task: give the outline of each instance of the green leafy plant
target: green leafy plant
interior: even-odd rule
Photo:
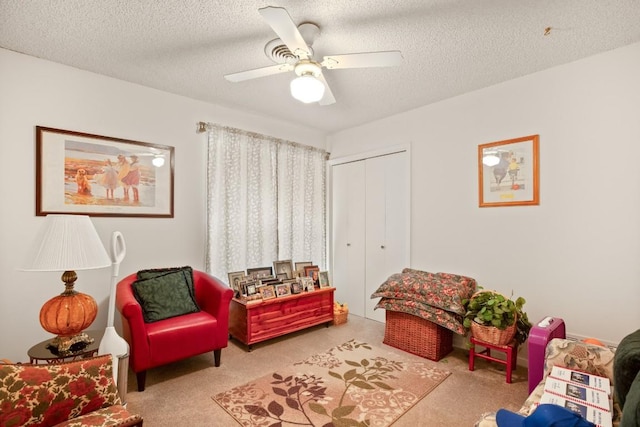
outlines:
[[[463,322],[464,327],[470,331],[472,322],[485,326],[492,326],[497,328],[503,330],[512,325],[516,322],[516,329],[515,338],[519,345],[524,343],[528,337],[531,326],[527,314],[523,311],[523,307],[526,301],[523,297],[518,297],[515,301],[497,292],[491,291],[483,291],[474,295],[471,299],[463,301],[467,310]]]

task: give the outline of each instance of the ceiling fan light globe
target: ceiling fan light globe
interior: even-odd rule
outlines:
[[[311,103],[320,101],[324,97],[325,88],[324,84],[313,76],[311,75],[303,75],[291,80],[290,87],[291,94],[295,99],[305,103]]]

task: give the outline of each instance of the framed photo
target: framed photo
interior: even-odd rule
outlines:
[[[300,271],[304,271],[304,267],[308,266],[312,266],[314,264],[310,261],[308,262],[297,262],[294,264],[295,268],[295,270]]]
[[[300,283],[296,281],[291,283],[291,293],[294,294],[298,294],[302,292],[303,291],[301,283]]]
[[[248,296],[254,295],[258,292],[256,284],[256,282],[244,282],[244,287],[245,291],[244,294]]]
[[[235,272],[230,272],[228,273],[229,285],[234,291],[239,292],[244,294],[241,284],[245,279],[246,278],[245,273],[244,271],[239,271]]]
[[[288,283],[283,283],[275,285],[275,292],[277,297],[281,297],[289,295],[291,295],[291,291],[290,284]]]
[[[293,269],[292,260],[285,260],[283,261],[274,261],[274,271],[277,277],[280,277],[281,274],[286,274],[285,279],[289,279],[293,277],[292,273]]]
[[[326,288],[330,287],[328,272],[326,271],[321,271],[323,272],[319,272],[319,287],[322,288]]]
[[[260,294],[263,300],[266,300],[276,298],[275,290],[273,285],[267,285],[265,286],[261,286],[259,289]]]
[[[312,277],[307,277],[305,276],[300,278],[301,288],[302,286],[302,291],[307,292],[311,292],[315,290],[315,287],[314,282]]]
[[[255,279],[263,279],[273,277],[273,272],[272,267],[259,267],[255,268],[251,268],[247,269],[247,276],[248,276]]]
[[[308,277],[312,278],[314,285],[319,286],[319,267],[314,265],[312,266],[305,266],[304,268],[305,276]]]
[[[479,207],[485,207],[539,205],[539,134],[524,137],[478,145],[479,199]]]
[[[36,216],[44,216],[50,214],[78,214],[94,216],[174,218],[174,147],[58,129],[36,126]]]
[[[264,285],[274,285],[282,283],[282,280],[277,278],[267,278],[263,279],[258,279],[258,283],[259,282],[261,286]]]

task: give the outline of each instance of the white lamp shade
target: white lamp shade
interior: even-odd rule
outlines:
[[[85,215],[48,215],[28,253],[22,270],[33,271],[61,271],[95,269],[111,266],[111,260],[104,247],[89,217]]]
[[[291,95],[296,99],[304,103],[309,103],[321,101],[325,91],[325,87],[323,83],[312,75],[303,75],[291,80],[290,87]]]

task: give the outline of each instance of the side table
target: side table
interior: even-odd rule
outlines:
[[[517,344],[515,340],[505,345],[500,345],[484,342],[471,336],[470,340],[469,367],[470,371],[474,371],[475,357],[479,357],[491,361],[506,365],[506,382],[511,384],[512,372],[515,370],[517,362]],[[506,356],[506,360],[504,360],[491,356],[491,351],[492,349],[497,351],[504,352]],[[485,348],[485,350],[476,352],[475,345],[479,345]]]
[[[42,361],[48,364],[56,364],[74,360],[81,358],[88,358],[97,355],[100,341],[102,339],[102,335],[101,331],[85,331],[89,337],[93,338],[94,340],[91,344],[87,345],[84,349],[64,356],[52,353],[46,346],[51,343],[52,339],[45,340],[35,345],[29,349],[27,353],[30,359],[30,364],[37,364]]]

